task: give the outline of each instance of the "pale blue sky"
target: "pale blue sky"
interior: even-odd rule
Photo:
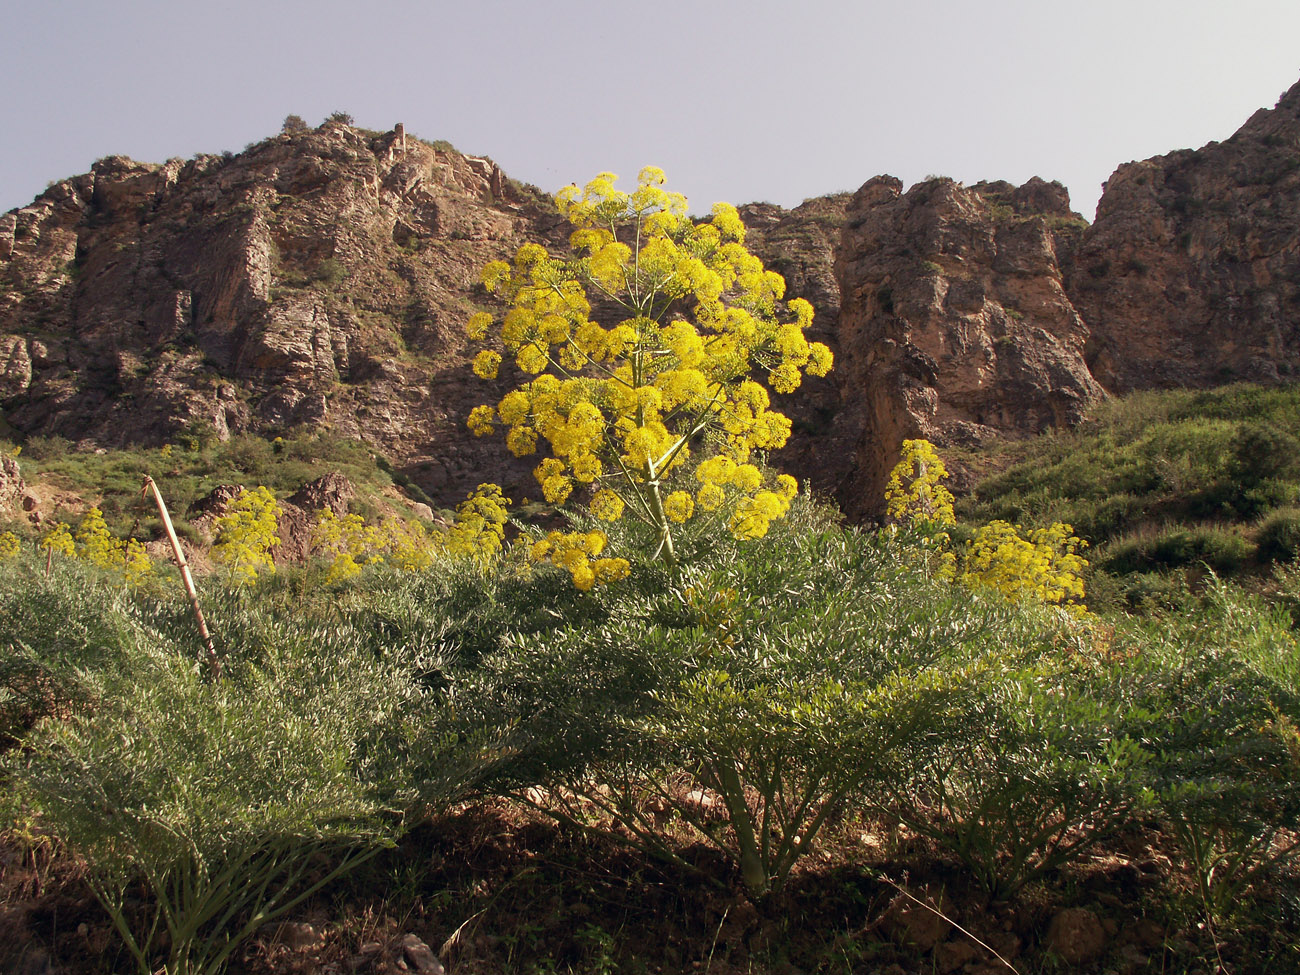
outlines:
[[[855,188],[877,173],[892,173],[910,184],[930,174],[1020,182],[1034,175],[1065,182],[1077,209],[1091,219],[1101,184],[1119,163],[1227,137],[1257,108],[1269,106],[1300,77],[1300,0],[1016,0],[903,2],[798,0],[616,2],[477,0],[224,0],[1,0],[0,211],[26,204],[52,180],[86,171],[95,158],[117,153],[152,162],[241,147],[278,131],[285,114],[296,113],[314,125],[332,110],[347,110],[363,126],[384,130],[401,120],[412,133],[494,158],[509,175],[551,190],[608,168],[631,178],[644,163],[659,164],[699,212],[718,199],[796,204],[806,197]]]

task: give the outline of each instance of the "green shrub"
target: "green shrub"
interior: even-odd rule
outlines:
[[[126,668],[135,634],[127,616],[131,596],[119,583],[103,581],[103,573],[86,562],[59,559],[58,570],[47,583],[40,581],[44,557],[26,549],[18,559],[0,562],[0,749],[9,747],[43,717],[78,711],[96,697],[93,675],[103,669]]]
[[[1287,613],[1215,581],[1200,601],[1187,600],[1177,613],[1146,625],[1140,651],[1114,672],[1112,687],[1128,703],[1131,733],[1144,739],[1152,755],[1152,784],[1170,833],[1177,841],[1206,911],[1216,918],[1230,912],[1242,892],[1300,852],[1300,843],[1292,829],[1300,817],[1300,654]]]
[[[1260,558],[1280,562],[1294,562],[1300,555],[1300,508],[1289,507],[1274,512],[1260,526],[1257,537]]]
[[[1198,525],[1143,532],[1111,543],[1100,555],[1099,561],[1107,571],[1114,573],[1149,572],[1184,567],[1193,567],[1203,563],[1215,572],[1230,574],[1241,568],[1254,555],[1254,547],[1250,541],[1229,528],[1212,525]]]
[[[981,522],[1001,519],[1036,527],[1058,522],[1068,523],[1102,555],[1104,545],[1114,545],[1126,556],[1105,566],[1112,573],[1145,572],[1204,561],[1223,573],[1245,572],[1253,567],[1249,544],[1206,534],[1207,525],[1240,535],[1247,525],[1276,508],[1296,504],[1300,497],[1300,454],[1293,431],[1300,427],[1300,387],[1256,387],[1240,385],[1205,391],[1176,390],[1140,393],[1099,403],[1090,419],[1076,429],[968,452],[950,451],[948,461],[991,473],[978,481],[972,495],[957,500],[958,519]],[[1162,551],[1134,550],[1132,540],[1154,534],[1169,535]]]
[[[855,796],[883,803],[882,787],[911,741],[934,738],[941,707],[983,661],[1034,656],[1060,641],[1063,619],[932,579],[907,538],[890,534],[876,537],[826,526],[800,500],[786,525],[774,526],[769,538],[702,561],[676,587],[662,577],[633,577],[641,592],[611,605],[609,618],[540,635],[507,637],[477,670],[452,675],[450,695],[466,729],[504,728],[490,750],[497,760],[482,788],[524,797],[553,815],[587,826],[593,805],[644,848],[672,857],[659,817],[664,813],[690,826],[734,863],[750,896],[758,899],[781,887],[794,863],[813,846],[824,823]]]
[[[66,720],[19,725],[24,747],[7,752],[5,769],[15,794],[43,828],[65,841],[89,862],[89,880],[141,973],[219,973],[242,939],[387,843],[401,827],[401,811],[415,801],[438,802],[453,777],[423,760],[437,751],[423,739],[431,692],[419,677],[428,664],[397,647],[378,655],[371,635],[338,621],[290,620],[254,597],[205,585],[204,600],[221,634],[223,677],[213,681],[194,662],[198,641],[184,600],[126,599],[76,573],[62,573],[47,585],[31,571],[6,592],[5,637],[0,643],[11,688],[37,674],[39,688],[54,688],[75,706]],[[133,897],[139,882],[151,892],[145,909]]]
[[[57,436],[46,437],[38,436],[29,438],[23,445],[25,458],[40,461],[48,461],[60,459],[68,454],[72,449],[72,443],[63,437]]]
[[[972,663],[951,681],[945,699],[937,702],[925,735],[909,741],[899,754],[891,786],[890,812],[958,857],[993,898],[1008,898],[1031,880],[1078,858],[1113,832],[1142,804],[1148,754],[1123,729],[1122,714],[1104,701],[1094,669],[1045,653],[1032,663],[1019,663],[1026,655],[1011,648]]]

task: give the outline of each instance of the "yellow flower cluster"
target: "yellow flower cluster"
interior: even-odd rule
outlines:
[[[775,477],[775,488],[766,488],[764,472],[750,463],[738,464],[726,455],[717,455],[700,463],[694,475],[699,485],[695,498],[700,509],[709,512],[730,507],[731,513],[729,527],[735,537],[743,539],[759,538],[766,535],[772,521],[784,517],[798,489],[797,481],[789,475],[781,474]]]
[[[1072,526],[1058,522],[1047,528],[1032,530],[1024,537],[1007,521],[993,521],[979,529],[966,548],[961,581],[970,586],[986,586],[996,589],[1012,600],[1033,597],[1049,604],[1072,603],[1070,610],[1080,614],[1086,610],[1081,603],[1084,593],[1082,574],[1089,564],[1079,553],[1087,545],[1086,541],[1074,536]]]
[[[615,582],[627,577],[631,568],[627,560],[620,558],[599,558],[607,543],[607,537],[601,531],[566,533],[551,531],[544,540],[535,542],[528,553],[533,561],[548,562],[570,573],[575,587],[582,591],[590,591],[594,586]]]
[[[71,557],[76,554],[75,542],[71,533],[65,524],[61,522],[55,522],[47,531],[41,541],[41,547],[58,554]]]
[[[7,531],[0,534],[0,561],[18,557],[20,550],[20,544],[18,536],[12,532]]]
[[[778,475],[778,490],[760,490],[753,494],[741,497],[734,509],[730,522],[730,529],[734,536],[740,539],[751,539],[764,537],[768,532],[771,522],[784,517],[797,490],[797,484],[793,478],[787,475]]]
[[[915,524],[941,528],[954,525],[953,496],[942,483],[948,476],[945,465],[929,441],[921,439],[903,441],[900,460],[890,473],[885,492],[887,518],[894,524]]]
[[[689,470],[693,447],[707,441],[734,465],[752,470],[751,453],[783,447],[792,431],[789,418],[771,409],[768,391],[750,376],[765,371],[773,391],[794,392],[804,375],[825,376],[834,360],[827,346],[804,338],[814,311],[802,298],[784,302],[784,281],[744,247],[745,228],[734,206],[716,204],[710,220],[698,223],[687,217],[685,197],[663,190],[663,171],[647,166],[632,194],[615,189],[616,176],[603,172],[582,189],[571,185],[557,194],[556,203],[572,225],[570,257],[554,257],[534,243],[520,248],[513,262],[494,261],[483,270],[483,284],[506,300],[508,309],[496,330],[493,316],[483,311],[470,318],[466,333],[475,342],[495,342],[528,378],[495,406],[476,406],[468,423],[475,435],[491,434],[499,420],[515,456],[532,455],[543,441],[551,454],[534,471],[548,502],[562,504],[578,484],[590,486],[592,511],[610,522],[629,512],[661,531],[729,503],[735,510],[731,528],[746,537],[764,534],[770,521],[785,514],[792,491],[764,489],[762,477],[721,482],[706,476],[703,497],[669,481]],[[476,375],[496,378],[503,354],[486,347],[473,360]],[[592,320],[593,300],[619,311],[608,325]]]
[[[407,572],[423,571],[431,566],[438,541],[437,536],[432,536],[419,521],[391,517],[383,522],[382,529],[388,562]]]
[[[501,551],[510,499],[504,497],[500,487],[494,484],[480,484],[468,498],[458,506],[454,522],[447,531],[445,545],[448,552],[453,555],[474,558],[484,565]]]
[[[348,579],[358,574],[364,565],[387,561],[406,571],[418,571],[428,568],[433,562],[434,552],[445,544],[442,539],[434,540],[420,522],[388,517],[380,525],[368,525],[360,515],[349,513],[340,518],[327,509],[320,512],[313,526],[311,537],[313,548],[331,560],[326,581],[331,583]]]
[[[264,485],[251,490],[243,490],[216,523],[217,540],[211,551],[214,560],[227,566],[237,584],[246,585],[255,582],[260,573],[276,571],[270,551],[281,543],[278,534],[278,518],[282,512],[273,494]]]
[[[381,529],[367,524],[360,515],[350,513],[340,517],[328,509],[324,509],[317,515],[310,535],[312,548],[317,552],[330,558],[330,564],[326,581],[332,583],[345,580],[359,574],[364,565],[383,561],[386,539]]]
[[[312,529],[312,547],[329,561],[327,583],[342,581],[359,574],[365,565],[386,562],[410,573],[429,568],[439,553],[473,558],[484,564],[501,551],[509,501],[497,486],[484,484],[459,505],[454,522],[444,530],[431,533],[420,522],[393,517],[371,526],[358,514],[338,516],[327,510],[320,512]]]
[[[60,524],[46,534],[43,545],[63,554],[72,554],[99,567],[120,572],[129,584],[138,585],[154,574],[154,563],[141,543],[131,537],[122,541],[111,534],[99,508],[91,507],[81,519],[73,539],[66,527]]]

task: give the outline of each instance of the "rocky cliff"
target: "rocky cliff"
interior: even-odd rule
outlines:
[[[308,423],[367,440],[416,468],[432,491],[461,484],[508,455],[496,445],[472,442],[462,422],[470,401],[483,397],[462,356],[462,322],[474,308],[478,268],[557,226],[546,199],[509,181],[492,162],[408,138],[400,130],[378,135],[331,122],[317,131],[271,138],[234,157],[207,156],[153,167],[115,156],[97,162],[90,173],[49,187],[33,204],[0,217],[0,405],[15,430],[113,446],[129,442],[162,443],[186,432],[223,438],[243,431],[273,432]]]
[[[1186,385],[1205,386],[1236,380],[1271,382],[1300,379],[1300,87],[1298,83],[1270,110],[1260,110],[1227,141],[1122,165],[1106,183],[1096,216],[1068,269],[1069,296],[1091,331],[1086,355],[1095,377],[1111,392]]]
[[[864,185],[851,199],[836,267],[842,290],[839,367],[846,411],[852,412],[859,435],[842,501],[851,516],[872,514],[903,439],[922,437],[937,443],[976,446],[994,436],[1033,434],[1049,426],[1074,424],[1103,392],[1083,362],[1088,331],[1064,290],[1058,253],[1069,250],[1085,224],[1070,208],[1065,188],[1036,179],[1018,188],[1002,183],[964,187],[948,179],[929,180],[904,194],[899,180],[880,176]]]
[[[101,160],[85,175],[53,185],[31,205],[0,216],[0,417],[20,435],[58,435],[105,445],[283,430],[303,423],[368,440],[433,497],[449,502],[488,476],[529,492],[532,481],[496,438],[475,441],[463,427],[469,408],[493,396],[468,370],[461,323],[486,297],[476,283],[478,268],[530,239],[559,244],[566,231],[541,193],[508,180],[492,162],[392,132],[369,132],[333,122],[313,131],[276,136],[235,155],[147,165],[116,157]],[[791,211],[764,203],[742,207],[752,249],[816,307],[816,337],[836,350],[837,370],[778,403],[795,419],[795,437],[777,461],[836,497],[854,517],[871,517],[902,438],[922,435],[942,444],[972,445],[1074,422],[1104,393],[1159,386],[1296,378],[1300,363],[1300,88],[1299,84],[1225,142],[1122,166],[1109,179],[1093,226],[1072,211],[1063,187],[1036,178],[1021,186],[932,179],[904,191],[898,179],[877,176],[856,192],[811,200]]]

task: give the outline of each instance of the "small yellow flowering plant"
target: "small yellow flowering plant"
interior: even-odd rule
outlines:
[[[792,431],[788,417],[771,409],[766,381],[776,393],[794,392],[805,374],[824,376],[833,365],[830,349],[804,337],[814,311],[802,298],[784,302],[784,281],[744,247],[745,228],[734,206],[718,203],[707,221],[690,220],[684,196],[663,190],[663,171],[647,166],[631,194],[615,189],[616,176],[603,172],[583,188],[569,186],[555,200],[572,225],[569,257],[554,257],[538,244],[523,245],[511,263],[496,260],[483,268],[482,281],[509,306],[499,324],[490,313],[474,314],[466,329],[471,340],[485,344],[472,365],[480,378],[495,379],[506,355],[526,379],[496,404],[474,408],[468,426],[478,436],[504,425],[508,448],[517,456],[533,455],[543,443],[549,452],[534,471],[547,502],[562,505],[577,487],[588,493],[590,512],[611,523],[629,514],[652,528],[655,557],[675,566],[674,528],[704,514],[725,520],[736,538],[761,538],[773,520],[784,517],[798,488],[792,477],[766,474],[753,455],[783,446]],[[585,540],[559,546],[553,537],[537,546],[544,557],[578,566],[580,549],[594,559],[596,544]],[[596,561],[573,576],[580,586],[615,572]]]
[[[144,546],[134,538],[119,540],[109,530],[99,507],[91,507],[82,518],[72,539],[71,547],[77,557],[101,568],[120,571],[129,584],[139,585],[154,574],[154,565]],[[70,547],[67,528],[56,528],[46,535],[45,545],[53,551],[67,554]]]
[[[993,588],[1015,602],[1028,596],[1050,605],[1062,605],[1075,616],[1085,615],[1083,574],[1089,563],[1080,553],[1088,543],[1074,535],[1071,525],[1057,522],[1045,528],[1024,530],[998,519],[978,528],[964,547],[959,568],[956,555],[947,549],[951,540],[948,530],[957,525],[953,505],[954,499],[943,483],[949,474],[932,444],[926,440],[905,440],[902,445],[900,460],[892,471],[885,489],[886,517],[891,525],[909,525],[921,530],[925,543],[934,546],[936,571],[941,578],[954,579],[972,588]]]
[[[211,553],[214,560],[226,566],[238,585],[252,585],[262,572],[275,573],[272,549],[280,544],[278,532],[279,518],[282,510],[270,490],[262,485],[250,491],[244,489],[215,524],[217,539]]]
[[[900,460],[891,472],[885,491],[886,517],[890,523],[927,525],[939,529],[953,526],[956,522],[953,507],[954,497],[942,482],[949,476],[945,466],[930,441],[919,439],[903,441]]]
[[[328,510],[321,511],[314,522],[311,535],[313,550],[329,562],[326,581],[331,584],[352,578],[360,573],[364,565],[386,562],[403,571],[416,572],[430,568],[437,554],[473,559],[485,568],[502,550],[510,501],[496,484],[481,484],[467,499],[458,505],[453,523],[443,529],[430,532],[418,521],[391,517],[376,525],[369,524],[358,514],[337,515]]]

